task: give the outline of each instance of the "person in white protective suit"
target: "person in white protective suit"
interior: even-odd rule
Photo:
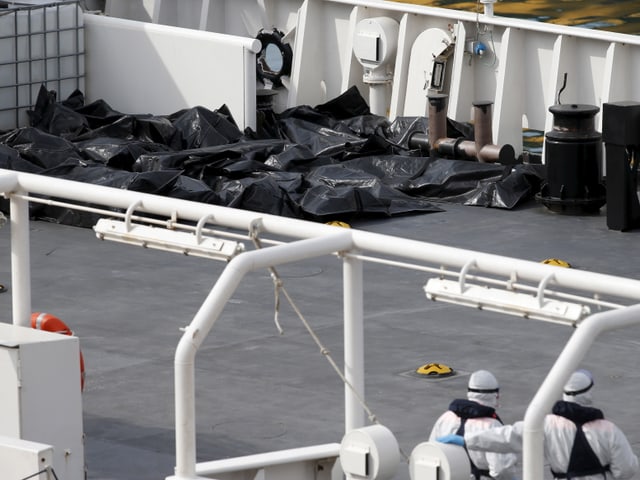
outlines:
[[[486,370],[478,370],[470,376],[468,384],[467,399],[456,399],[451,402],[448,410],[441,415],[435,423],[430,434],[429,441],[434,441],[439,437],[450,434],[456,434],[473,433],[500,426],[502,422],[496,412],[499,398],[499,383],[493,374]],[[510,480],[514,478],[517,455],[510,453],[503,454],[491,452],[485,452],[469,449],[467,450],[471,467],[471,475],[477,480],[490,478],[502,480]]]
[[[623,432],[612,422],[605,419],[602,411],[592,407],[592,388],[594,384],[591,374],[585,370],[579,370],[573,373],[564,387],[562,400],[556,402],[551,413],[546,416],[544,422],[544,456],[555,479],[604,480],[609,479],[624,480],[632,478],[638,471],[639,467],[638,459]],[[439,438],[438,441],[466,445],[466,448],[498,452],[522,452],[523,421],[514,424],[500,427],[488,431],[465,434],[463,438],[452,436]]]

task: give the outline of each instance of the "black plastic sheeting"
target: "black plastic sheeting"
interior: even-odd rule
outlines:
[[[278,114],[269,108],[258,110],[258,128],[241,131],[225,105],[214,111],[199,106],[164,116],[124,113],[113,110],[104,99],[85,105],[83,93],[77,91],[63,101],[57,101],[57,93],[42,86],[34,108],[29,112],[30,126],[2,133],[0,137],[0,168],[33,173],[48,176],[284,216],[319,221],[339,220],[348,222],[367,217],[382,217],[443,211],[443,202],[511,209],[534,197],[544,178],[544,166],[528,164],[503,165],[425,156],[420,150],[408,147],[411,134],[427,132],[427,118],[399,118],[391,124],[386,118],[371,114],[368,105],[355,87],[323,105],[294,107]],[[31,202],[31,215],[35,218],[86,227],[93,226],[97,220],[96,214]],[[448,120],[448,137],[473,138],[472,127]]]

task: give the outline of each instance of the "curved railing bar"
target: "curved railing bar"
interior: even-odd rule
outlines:
[[[175,369],[176,451],[176,460],[175,475],[169,478],[178,480],[196,478],[195,382],[195,357],[198,349],[211,330],[214,324],[246,273],[254,270],[333,253],[337,251],[348,250],[353,247],[351,232],[345,231],[319,238],[309,239],[243,253],[233,258],[224,270],[190,324],[185,328],[176,350],[174,364]]]
[[[578,368],[585,355],[600,334],[612,330],[630,326],[640,324],[640,304],[624,308],[597,313],[583,320],[567,343],[559,356],[528,407],[524,418],[523,441],[523,480],[538,480],[544,477],[544,433],[543,429],[545,415],[550,412],[554,403],[561,395],[562,389],[572,372]]]

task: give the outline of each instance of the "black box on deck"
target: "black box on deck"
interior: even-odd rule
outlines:
[[[624,231],[640,226],[640,204],[638,200],[637,164],[640,153],[640,102],[624,101],[603,104],[602,137],[605,147],[606,156],[607,200],[607,225],[609,229]]]
[[[640,145],[640,102],[630,101],[620,101],[622,102],[603,103],[602,135],[604,144],[609,143],[622,146],[633,145]]]

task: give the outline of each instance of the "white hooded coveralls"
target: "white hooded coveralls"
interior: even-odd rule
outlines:
[[[491,477],[498,480],[513,480],[516,469],[517,455],[509,453],[484,452],[468,448],[468,455],[477,468],[481,470],[488,470]],[[457,432],[461,424],[461,418],[449,409],[439,417],[433,427],[428,441],[435,442],[436,438]],[[502,422],[496,418],[485,417],[467,418],[465,425],[465,432],[471,434],[502,426]],[[498,393],[487,393],[468,391],[467,399],[487,407],[495,408],[497,404]],[[491,373],[484,371],[477,371],[470,380],[470,386],[474,386],[473,382],[478,379],[493,382],[497,392],[497,382]],[[493,386],[476,384],[480,386]]]
[[[623,432],[613,423],[605,419],[597,419],[584,424],[583,429],[586,439],[603,466],[608,465],[610,470],[604,475],[608,479],[625,480],[633,477],[639,470],[638,459]],[[544,422],[544,450],[545,460],[553,472],[567,472],[576,431],[576,423],[562,416],[548,413]],[[516,422],[515,424],[502,426],[488,431],[472,433],[465,433],[465,443],[468,449],[476,449],[495,452],[521,452],[524,422]],[[591,394],[589,390],[592,384],[591,378],[586,386],[585,372],[579,371],[574,373],[565,387],[564,402],[575,402],[586,407],[591,404]],[[603,480],[603,474],[572,477],[577,480]],[[572,389],[583,392],[579,394],[572,393]]]

